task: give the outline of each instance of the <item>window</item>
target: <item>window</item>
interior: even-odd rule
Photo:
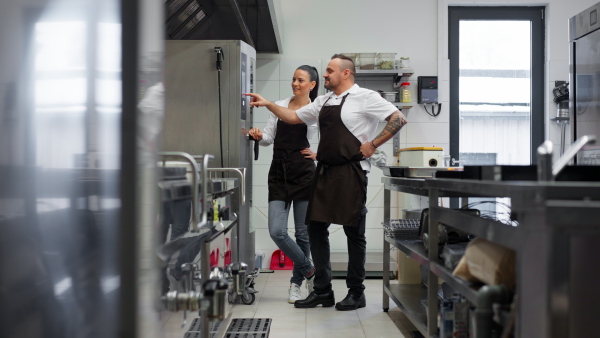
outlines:
[[[534,161],[534,149],[543,142],[544,34],[543,7],[449,7],[450,108],[450,150],[452,159],[463,165],[488,165],[492,164],[515,165],[528,165]]]

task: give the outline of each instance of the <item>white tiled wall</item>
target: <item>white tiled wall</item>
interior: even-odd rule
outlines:
[[[471,6],[500,5],[496,0],[440,0],[436,1],[408,0],[373,0],[369,1],[349,0],[306,0],[302,1],[280,1],[282,16],[277,18],[281,28],[283,54],[259,54],[257,62],[257,92],[272,101],[291,96],[290,83],[294,70],[303,63],[317,67],[322,75],[332,54],[344,52],[394,52],[401,56],[409,56],[415,73],[410,79],[415,101],[417,76],[439,76],[439,98],[442,103],[441,114],[437,117],[428,116],[421,105],[403,112],[410,122],[400,133],[401,147],[432,146],[444,147],[446,153],[449,145],[449,81],[449,62],[447,58],[447,6]],[[568,80],[568,51],[567,22],[570,17],[594,4],[598,0],[562,0],[528,1],[508,0],[500,4],[512,6],[546,6],[546,79],[548,87],[546,91],[546,136],[556,143],[560,140],[560,129],[548,120],[556,115],[556,108],[552,102],[551,90],[554,86],[554,80]],[[276,248],[268,234],[267,225],[267,201],[266,174],[272,153],[270,149],[261,146],[261,157],[255,163],[253,223],[256,228],[256,249],[266,252],[265,265],[270,259],[270,255]],[[367,239],[369,251],[379,251],[382,245],[381,226],[383,215],[383,195],[380,170],[374,168],[369,177],[368,198],[369,206]],[[392,216],[397,216],[404,207],[416,208],[427,203],[422,199],[408,196],[397,199],[393,193]],[[343,231],[339,230],[331,235],[331,251],[346,251],[346,243]],[[264,127],[268,112],[263,108],[255,110],[255,126]],[[357,78],[357,83],[368,88],[381,89],[381,80],[374,81]],[[391,141],[381,148],[388,154],[388,164],[394,164]],[[324,93],[321,80],[320,94]],[[332,225],[332,232],[339,226]],[[316,151],[317,144],[310,146]]]

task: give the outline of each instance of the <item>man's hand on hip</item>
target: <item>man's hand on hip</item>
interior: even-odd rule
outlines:
[[[372,156],[376,149],[373,145],[372,142],[366,142],[361,145],[360,150],[363,155],[365,158],[369,158]]]

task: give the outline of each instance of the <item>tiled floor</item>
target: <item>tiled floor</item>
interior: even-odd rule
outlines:
[[[258,291],[255,302],[251,305],[235,304],[231,309],[231,318],[272,318],[272,323],[269,338],[363,338],[412,337],[409,331],[416,330],[394,303],[390,299],[390,309],[386,314],[382,309],[382,279],[369,279],[365,280],[367,303],[367,307],[353,311],[337,311],[334,307],[324,308],[320,306],[312,309],[298,309],[287,303],[287,296],[291,271],[276,271],[272,273],[261,273],[255,280],[255,287]],[[183,315],[178,312],[164,318],[164,330],[166,338],[182,338],[188,330],[189,323],[198,315],[188,314],[187,327],[181,328]],[[333,286],[337,301],[341,300],[346,296],[347,290],[344,279],[333,279]],[[303,297],[306,296],[306,289],[303,284]]]

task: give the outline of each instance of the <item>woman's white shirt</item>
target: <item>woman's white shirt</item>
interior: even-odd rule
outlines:
[[[262,140],[260,142],[260,146],[267,146],[273,144],[277,130],[277,123],[279,119],[272,113],[269,113],[266,126],[262,132],[263,136]],[[310,143],[312,139],[318,129],[318,127],[316,123],[307,124],[307,139]],[[275,102],[275,104],[283,107],[288,108],[290,102],[293,97],[289,97],[289,98]]]

